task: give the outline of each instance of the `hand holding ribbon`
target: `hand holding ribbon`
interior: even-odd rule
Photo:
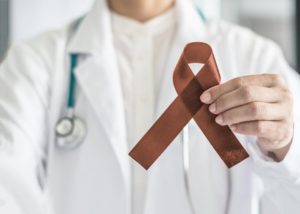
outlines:
[[[193,118],[208,140],[218,154],[227,166],[229,168],[246,159],[249,155],[239,142],[228,126],[220,126],[215,121],[215,116],[208,110],[208,106],[200,101],[199,97],[205,90],[220,83],[220,76],[211,47],[204,43],[197,42],[187,44],[175,68],[173,75],[174,86],[178,94],[177,98],[173,101],[161,116],[131,151],[129,155],[139,163],[147,170],[175,138],[189,121]],[[199,63],[204,64],[201,70],[195,76],[189,67],[189,63]]]

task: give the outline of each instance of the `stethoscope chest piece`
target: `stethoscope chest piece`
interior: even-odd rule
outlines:
[[[57,147],[61,149],[67,149],[67,150],[76,148],[77,147],[83,142],[86,136],[86,131],[87,133],[86,127],[83,121],[77,117],[62,117],[57,123],[56,128],[56,132],[57,140],[56,138],[57,143]]]

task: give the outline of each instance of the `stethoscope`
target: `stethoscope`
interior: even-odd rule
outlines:
[[[67,99],[67,106],[65,116],[61,117],[58,121],[55,128],[56,136],[56,144],[57,148],[62,149],[67,149],[65,150],[73,149],[77,147],[84,141],[87,131],[86,126],[82,119],[76,116],[74,112],[75,102],[76,79],[75,74],[75,69],[78,63],[78,59],[79,55],[77,54],[70,54],[70,68],[69,87]]]
[[[75,102],[76,79],[74,72],[78,62],[79,54],[70,54],[70,70],[69,87],[67,99],[67,104],[65,116],[61,117],[58,121],[55,128],[56,135],[57,139],[56,144],[57,148],[65,150],[68,150],[76,148],[83,142],[86,136],[87,130],[86,125],[83,120],[76,116],[74,112]],[[183,158],[184,180],[187,198],[191,209],[192,214],[196,214],[195,208],[192,199],[191,192],[191,188],[189,183],[188,176],[190,166],[189,139],[189,129],[187,124],[181,132],[181,137]],[[206,22],[205,16],[201,10],[197,7],[197,11],[201,19]]]

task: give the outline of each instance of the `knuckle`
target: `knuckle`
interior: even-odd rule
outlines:
[[[259,107],[257,103],[251,103],[250,106],[250,114],[253,115],[257,115],[259,112]]]
[[[293,104],[294,99],[292,93],[290,91],[286,91],[284,94],[285,99],[289,104]]]
[[[266,108],[264,106],[254,102],[255,103],[251,103],[250,106],[250,114],[256,118],[258,118],[265,115],[267,112],[266,113]]]
[[[250,86],[244,86],[243,88],[242,86],[241,93],[242,98],[246,100],[247,101],[252,101],[253,99],[253,93]]]
[[[221,91],[220,87],[213,87],[215,88],[211,88],[210,91],[209,90],[212,100],[216,100],[219,96],[219,95],[221,92]]]
[[[217,87],[214,92],[213,94],[212,92],[212,96],[214,100],[215,99],[219,97],[220,95],[221,93],[222,95],[222,91],[221,87]]]
[[[223,114],[223,118],[224,122],[229,123],[231,123],[233,119],[233,115],[229,112],[227,112]]]
[[[257,133],[261,135],[265,133],[266,132],[266,128],[265,124],[261,121],[258,121],[256,124],[256,129]]]
[[[289,91],[285,91],[287,92],[283,92],[281,103],[282,107],[287,110],[285,112],[287,113],[285,115],[289,117],[291,117],[293,114],[294,102],[294,98],[291,92]]]
[[[239,77],[235,79],[235,83],[237,86],[238,87],[243,87],[245,84],[246,86],[245,81],[242,77]]]
[[[272,81],[275,85],[284,85],[285,82],[281,76],[282,75],[276,74],[270,74]]]
[[[225,99],[222,98],[218,99],[215,103],[217,112],[218,111],[219,112],[223,110],[225,107],[226,109],[226,103]]]

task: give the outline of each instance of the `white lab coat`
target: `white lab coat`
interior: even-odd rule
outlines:
[[[130,171],[124,114],[121,85],[112,40],[109,11],[104,0],[98,0],[94,8],[82,21],[76,31],[73,24],[64,29],[47,33],[33,40],[14,46],[10,51],[0,70],[0,213],[17,214],[39,214],[43,213],[58,214],[100,214],[130,214]],[[255,145],[255,138],[248,136],[238,136],[241,142],[252,156],[229,171],[193,121],[189,123],[190,155],[189,183],[191,187],[191,194],[196,213],[217,214],[269,214],[298,213],[300,208],[300,160],[299,113],[295,112],[295,134],[291,148],[284,161],[277,163],[264,156]],[[166,65],[163,83],[156,112],[158,117],[176,96],[172,81],[173,69],[185,44],[194,41],[204,41],[212,46],[224,81],[235,77],[262,72],[280,72],[288,82],[295,98],[295,109],[299,109],[299,99],[300,83],[299,77],[289,68],[277,46],[247,30],[221,21],[209,21],[205,23],[200,19],[194,7],[189,1],[177,0],[176,9],[179,20],[178,27]],[[181,140],[178,136],[148,172],[147,190],[144,214],[191,214],[191,208],[188,202],[183,176]],[[81,61],[75,72],[78,80],[76,114],[85,120],[88,129],[87,138],[79,148],[68,151],[58,150],[55,146],[54,125],[64,112],[69,78],[68,53],[81,52]]]

